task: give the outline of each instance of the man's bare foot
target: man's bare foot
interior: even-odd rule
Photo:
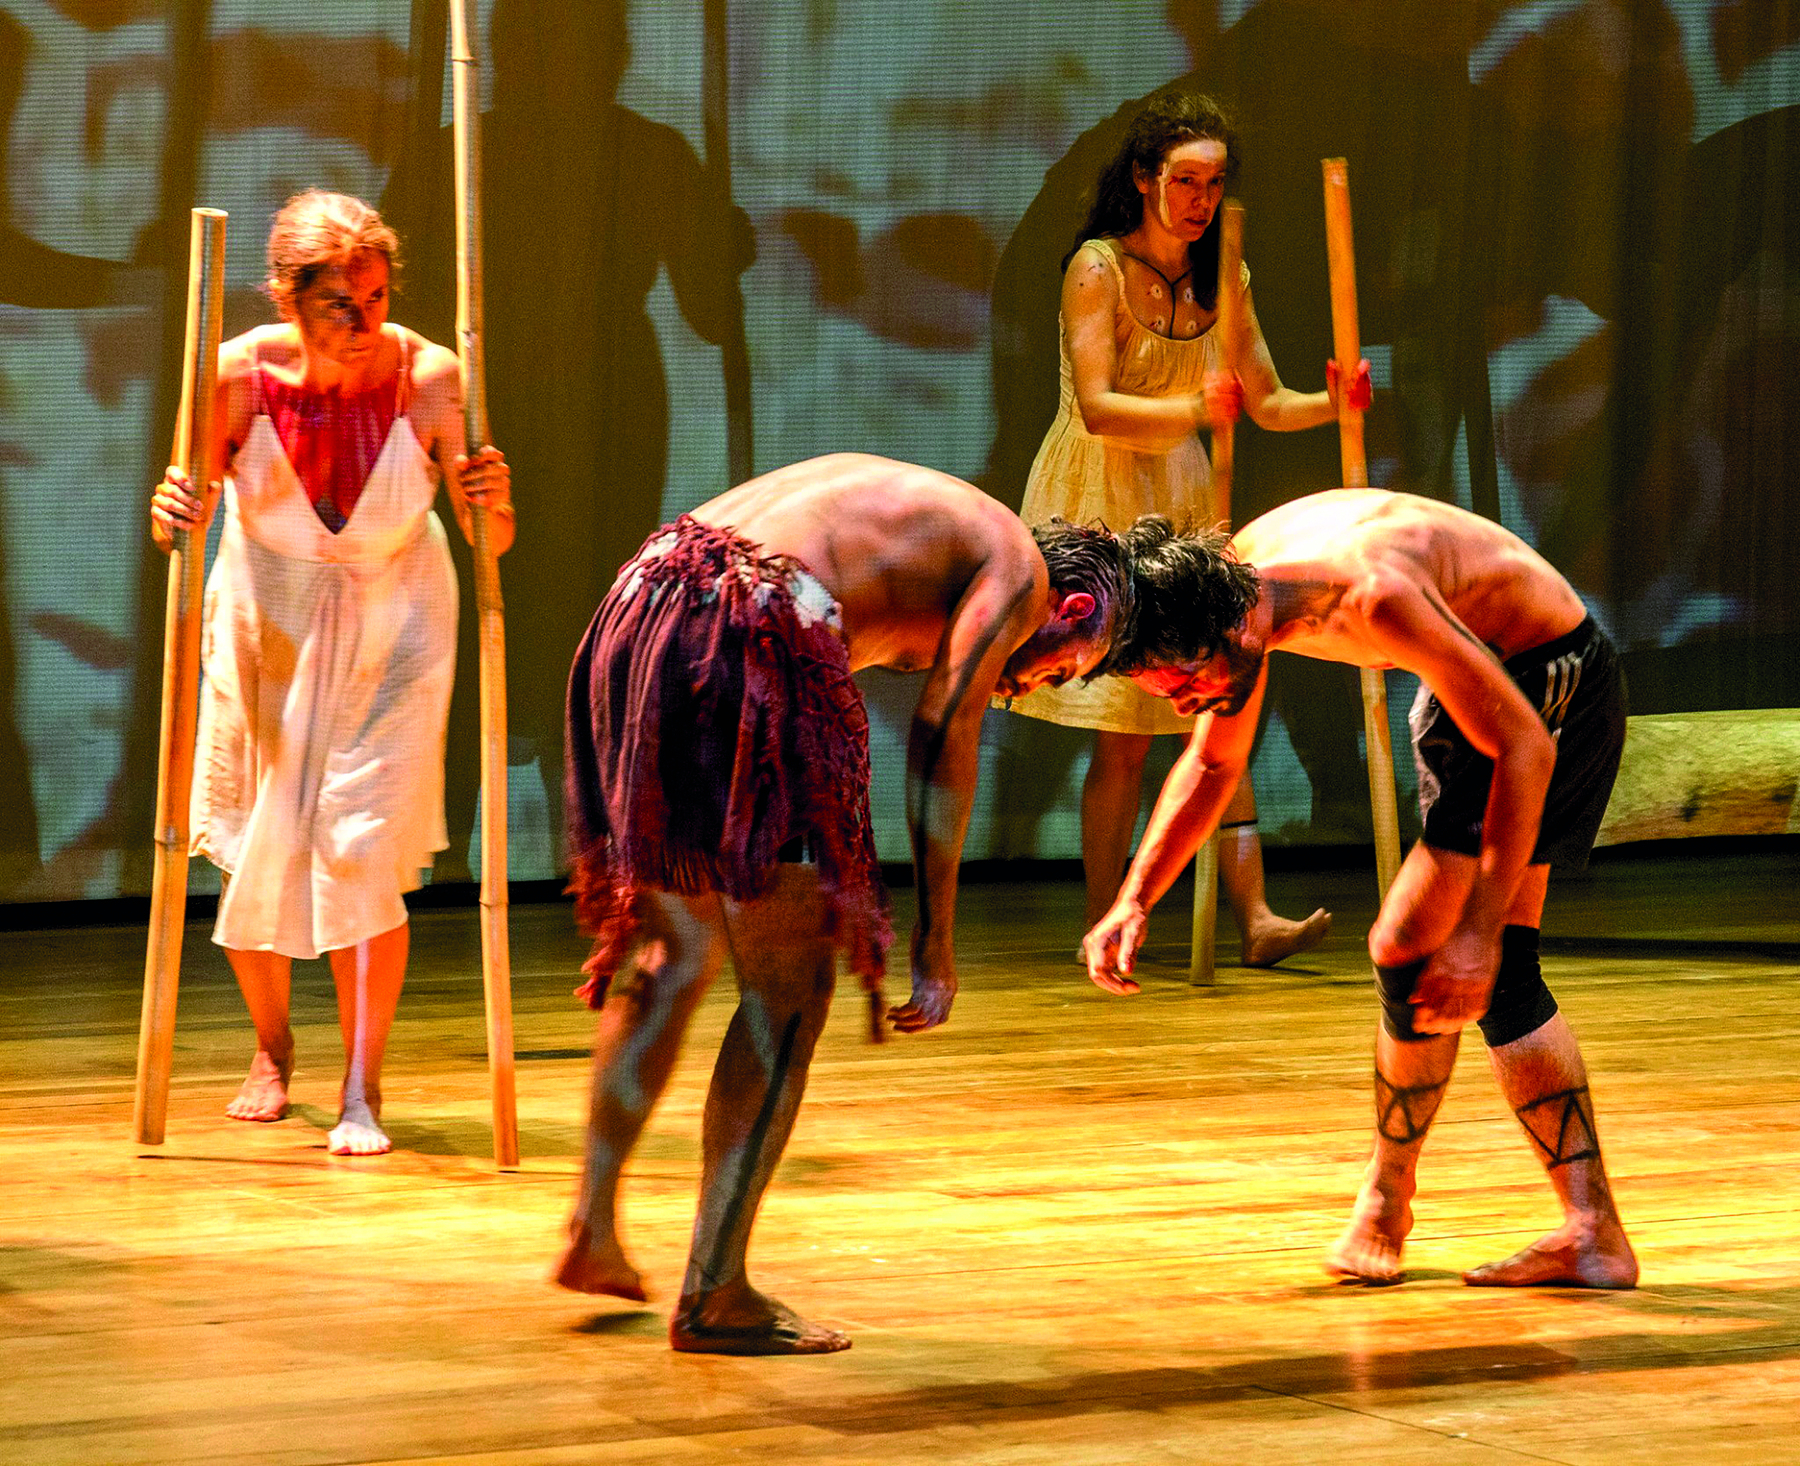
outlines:
[[[1638,1264],[1623,1231],[1616,1221],[1597,1225],[1572,1221],[1508,1258],[1476,1268],[1464,1274],[1464,1282],[1470,1286],[1493,1287],[1559,1286],[1623,1290],[1637,1286]]]
[[[1351,1221],[1324,1257],[1324,1268],[1327,1274],[1344,1283],[1377,1286],[1394,1285],[1402,1280],[1401,1260],[1404,1244],[1414,1222],[1409,1203],[1401,1202],[1397,1206],[1367,1189],[1359,1195]]]
[[[1272,912],[1254,922],[1250,931],[1243,936],[1240,961],[1246,967],[1269,967],[1286,958],[1317,946],[1329,932],[1332,918],[1329,912],[1321,907],[1300,923],[1275,916]]]
[[[582,1293],[610,1295],[637,1302],[647,1301],[639,1273],[628,1262],[615,1236],[597,1237],[586,1223],[572,1227],[570,1244],[552,1278],[561,1287]]]
[[[670,1322],[671,1347],[677,1351],[753,1356],[831,1353],[850,1348],[851,1340],[847,1334],[811,1323],[783,1305],[745,1285],[727,1298],[724,1290],[704,1298],[683,1298]]]
[[[267,1123],[282,1120],[288,1109],[288,1088],[293,1066],[291,1042],[286,1054],[278,1059],[262,1048],[258,1049],[249,1072],[238,1094],[227,1106],[226,1113],[231,1118],[246,1121]]]
[[[345,1100],[338,1125],[328,1134],[329,1153],[336,1155],[372,1155],[388,1153],[392,1148],[392,1142],[379,1125],[376,1113],[366,1101],[358,1099]]]

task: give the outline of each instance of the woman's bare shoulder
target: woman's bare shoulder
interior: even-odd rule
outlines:
[[[422,371],[439,372],[456,367],[457,358],[453,349],[435,342],[409,327],[394,324],[392,328],[405,342],[414,366],[415,377]]]
[[[223,343],[220,348],[218,363],[219,376],[222,384],[235,385],[247,379],[257,365],[263,363],[287,363],[297,354],[298,345],[291,328],[280,324],[255,327]]]
[[[1062,305],[1066,316],[1095,311],[1114,312],[1121,301],[1120,277],[1116,260],[1100,240],[1087,240],[1071,256],[1064,277]]]
[[[409,411],[422,440],[435,456],[440,450],[460,452],[463,401],[462,382],[459,361],[452,351],[407,328],[397,327],[405,340],[409,365],[411,404]]]
[[[460,401],[460,365],[455,352],[407,328],[397,327],[407,345],[413,391],[418,397],[449,401]]]
[[[1070,256],[1065,278],[1081,277],[1110,281],[1114,278],[1117,262],[1110,242],[1100,238],[1091,238],[1082,242]]]

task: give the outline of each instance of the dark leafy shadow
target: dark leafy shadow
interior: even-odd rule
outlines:
[[[491,432],[511,463],[519,513],[518,540],[502,566],[514,628],[508,639],[509,716],[516,761],[535,758],[549,799],[551,828],[560,835],[563,712],[569,666],[580,635],[620,566],[659,522],[668,460],[670,408],[663,360],[646,302],[660,274],[666,274],[686,324],[705,342],[741,342],[744,310],[738,279],[755,255],[751,224],[682,133],[616,103],[630,57],[627,0],[497,0],[491,22],[492,106],[483,121],[486,354]],[[383,204],[412,250],[397,314],[436,340],[453,341],[455,222],[448,134],[431,137],[395,172]],[[476,804],[475,622],[466,547],[452,534],[465,601],[448,754],[447,811],[452,847],[439,861],[439,880],[467,879],[467,846]],[[415,106],[435,114],[442,51],[415,57]]]

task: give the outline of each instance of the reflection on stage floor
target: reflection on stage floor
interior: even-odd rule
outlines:
[[[683,1061],[630,1169],[622,1201],[624,1239],[655,1293],[648,1309],[559,1291],[548,1282],[577,1176],[592,1018],[570,998],[584,948],[561,904],[513,907],[522,1169],[497,1175],[490,1159],[477,922],[471,910],[423,911],[386,1073],[392,1156],[352,1161],[326,1155],[341,1053],[324,965],[297,972],[295,1111],[278,1125],[225,1120],[253,1039],[222,957],[196,924],[187,943],[167,1144],[141,1155],[129,1142],[143,931],[130,927],[11,932],[0,1006],[0,1453],[7,1463],[302,1463],[1027,1462],[1767,1462],[1800,1457],[1800,1032],[1794,852],[1772,852],[1601,862],[1590,877],[1552,892],[1545,969],[1585,1046],[1614,1187],[1644,1270],[1635,1293],[1472,1291],[1459,1271],[1517,1249],[1556,1222],[1552,1192],[1470,1040],[1426,1155],[1404,1284],[1381,1290],[1334,1287],[1318,1260],[1342,1224],[1368,1148],[1373,1000],[1362,943],[1375,895],[1368,870],[1277,872],[1278,908],[1336,907],[1327,947],[1272,972],[1237,969],[1227,917],[1216,988],[1186,985],[1184,892],[1173,892],[1154,930],[1139,997],[1109,999],[1074,967],[1080,892],[1072,881],[966,887],[960,929],[962,995],[945,1030],[869,1047],[853,988],[841,992],[787,1159],[770,1193],[751,1253],[755,1279],[806,1314],[852,1332],[854,1348],[826,1359],[745,1360],[672,1355],[664,1336],[693,1218],[700,1103],[732,998],[726,978],[702,1008]]]

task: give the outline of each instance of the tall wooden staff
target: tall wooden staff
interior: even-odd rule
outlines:
[[[137,1145],[160,1145],[164,1139],[186,905],[189,852],[189,809],[195,752],[205,548],[205,534],[179,528],[174,532],[167,579],[154,864],[134,1109],[134,1135]],[[183,377],[172,460],[201,492],[216,478],[214,412],[221,331],[226,214],[218,209],[192,209]]]
[[[482,865],[481,889],[483,974],[492,1101],[494,1155],[499,1168],[516,1168],[519,1160],[516,1105],[508,927],[508,810],[504,613],[496,555],[491,547],[487,509],[471,504],[473,552],[479,641]],[[450,0],[455,178],[458,199],[456,256],[458,353],[463,379],[466,444],[470,455],[489,443],[482,341],[479,66],[471,40],[465,0]]]
[[[1352,230],[1346,159],[1322,159],[1335,359],[1338,367],[1338,413],[1342,478],[1346,487],[1368,486],[1361,411],[1350,406],[1350,387],[1361,359]],[[1384,676],[1380,670],[1363,668],[1360,677],[1365,729],[1366,755],[1380,892],[1385,896],[1399,870],[1400,856],[1395,785]]]
[[[1222,204],[1216,320],[1213,329],[1219,343],[1222,370],[1235,375],[1239,364],[1239,338],[1242,327],[1241,265],[1244,210],[1234,199]],[[1215,950],[1217,909],[1218,835],[1216,830],[1196,853],[1193,920],[1189,980],[1193,985],[1212,985],[1215,979]],[[1212,426],[1212,486],[1219,512],[1229,528],[1232,473],[1234,467],[1235,423],[1223,422]]]

